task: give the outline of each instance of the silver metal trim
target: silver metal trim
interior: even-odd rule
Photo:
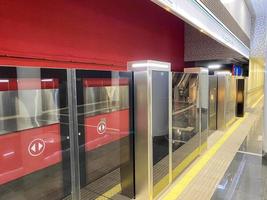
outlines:
[[[199,147],[201,147],[202,141],[202,103],[201,98],[202,100],[201,95],[202,86],[201,83],[201,73],[199,73],[198,79],[199,83],[198,98],[198,102],[199,106],[198,104],[199,114],[199,134],[200,132],[199,137],[200,137],[199,140]]]
[[[68,95],[67,93],[68,98],[69,116],[69,126],[70,144],[70,148],[71,180],[71,191],[72,199],[75,200],[80,200],[80,179],[79,158],[79,152],[78,131],[78,124],[77,105],[77,101],[76,80],[76,70],[74,69],[68,69],[67,72],[67,87]]]
[[[169,102],[168,100],[169,108],[169,144],[171,143],[171,139],[172,129],[171,125],[172,121],[172,100],[171,96],[172,90],[172,85],[170,71],[170,63],[155,61],[147,60],[149,61],[144,61],[128,62],[128,69],[134,72],[134,94],[135,108],[134,106],[135,114],[135,143],[135,154],[136,162],[135,160],[136,180],[136,199],[146,199],[151,200],[157,198],[167,187],[167,186],[156,196],[154,196],[153,165],[153,141],[152,134],[153,128],[152,119],[153,115],[152,82],[152,72],[157,71],[168,72]],[[171,162],[171,158],[169,154],[167,159],[169,163],[169,167],[167,169],[170,177],[173,175],[169,173],[172,169]],[[132,65],[138,63],[143,63],[135,68],[132,67]],[[173,150],[171,149],[172,145],[169,145],[168,153],[170,153]],[[168,186],[171,182],[171,179],[169,178]],[[159,67],[162,65],[164,66],[163,68]],[[153,66],[153,63],[157,65]]]
[[[169,76],[169,184],[171,184],[173,175],[172,172],[173,172],[172,167],[172,139],[173,141],[172,136],[172,75],[170,71]]]
[[[176,115],[184,112],[191,109],[192,108],[196,106],[196,104],[192,104],[192,105],[185,108],[172,113],[172,115]]]
[[[152,110],[153,112],[152,105],[152,71],[151,69],[147,71],[147,86],[148,94],[147,92],[148,108],[148,180],[149,178],[148,184],[149,196],[149,200],[152,200],[153,198],[153,143],[152,132],[153,128],[152,117]]]

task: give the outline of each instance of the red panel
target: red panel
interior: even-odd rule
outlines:
[[[58,79],[44,79],[30,78],[28,79],[0,79],[0,91],[15,90],[23,90],[40,89],[55,89],[59,87],[59,83]]]
[[[15,90],[17,90],[17,83],[16,79],[0,79],[0,91]]]
[[[101,87],[108,86],[120,86],[127,85],[129,84],[129,80],[126,78],[91,78],[87,79],[84,79],[84,81],[83,83],[84,87],[98,87],[103,86]]]
[[[60,128],[58,124],[53,125],[21,131],[0,136],[0,184],[3,184],[21,177],[59,162],[62,160],[61,153]]]
[[[65,65],[67,67],[91,68],[93,63],[99,64],[98,69],[112,68],[119,69],[126,69],[126,61],[150,59],[172,62],[172,69],[182,71],[184,64],[184,22],[153,3],[149,0],[118,0],[114,1],[100,0],[83,0],[75,1],[57,0],[52,3],[46,0],[1,0],[0,5],[0,22],[1,26],[0,31],[0,64],[5,65],[11,65],[17,63],[17,65],[40,66],[56,67]]]
[[[92,117],[85,118],[85,147],[86,151],[89,151],[97,148],[109,143],[120,139],[121,138],[129,135],[129,110],[127,109],[125,110],[117,111],[106,114],[97,115]],[[100,126],[104,124],[105,128]]]

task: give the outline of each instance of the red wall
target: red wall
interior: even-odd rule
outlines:
[[[73,66],[89,68],[105,68],[110,65],[113,69],[126,69],[126,63],[131,60],[152,59],[171,62],[174,70],[182,70],[184,65],[184,23],[176,17],[168,13],[158,6],[148,0],[59,0],[55,1],[39,0],[0,0],[0,64],[43,66],[71,67]]]

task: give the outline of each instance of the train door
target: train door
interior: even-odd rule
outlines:
[[[76,73],[78,113],[79,134],[80,156],[81,197],[83,199],[113,199],[125,197],[134,198],[134,179],[133,138],[132,95],[132,74],[127,72],[90,71],[82,70],[77,70]]]
[[[66,84],[66,70],[60,69],[27,68],[5,67],[1,67],[0,70],[0,195],[0,200],[15,199],[25,200],[28,199],[57,200],[66,197],[70,194],[71,183],[70,178],[69,144],[68,119],[68,110]]]

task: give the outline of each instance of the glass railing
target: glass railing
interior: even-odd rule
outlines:
[[[172,175],[173,179],[177,177],[200,153],[201,138],[200,123],[201,119],[200,110],[200,80],[198,74],[182,73],[172,73]]]

